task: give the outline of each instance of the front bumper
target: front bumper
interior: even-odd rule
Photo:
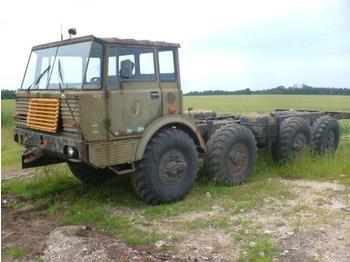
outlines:
[[[80,138],[71,137],[55,135],[33,130],[20,128],[14,128],[14,138],[15,142],[24,146],[28,149],[22,156],[22,167],[25,168],[30,167],[47,165],[61,162],[66,161],[75,161],[73,162],[87,161],[88,158],[87,153],[87,146],[84,140]],[[38,152],[39,149],[43,152],[43,156],[35,157],[33,163],[29,161],[28,156],[28,150],[35,150],[32,152]],[[77,154],[74,159],[67,157],[67,148],[68,146],[76,148]],[[25,159],[27,156],[27,162]]]

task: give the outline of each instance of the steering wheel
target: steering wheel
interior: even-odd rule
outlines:
[[[92,83],[92,84],[97,86],[101,85],[101,79],[98,77],[93,77],[90,79],[90,83]]]

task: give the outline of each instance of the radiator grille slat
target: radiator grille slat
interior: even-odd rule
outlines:
[[[59,113],[60,106],[60,102],[58,98],[31,98],[29,102],[29,106],[27,120],[27,126],[30,128],[44,131],[53,133],[57,132]]]

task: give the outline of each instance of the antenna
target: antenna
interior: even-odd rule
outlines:
[[[63,35],[62,28],[62,24],[60,28],[61,34],[61,41],[63,41]]]

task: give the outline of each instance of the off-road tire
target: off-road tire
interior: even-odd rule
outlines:
[[[136,166],[136,173],[132,175],[132,180],[134,188],[139,197],[146,202],[153,205],[175,201],[182,199],[190,190],[196,178],[197,168],[197,161],[198,155],[195,144],[190,136],[181,130],[173,128],[166,128],[155,134],[147,146],[142,160]]]
[[[311,145],[312,139],[311,127],[305,119],[298,117],[291,117],[284,120],[280,125],[279,135],[278,142],[272,146],[272,152],[273,158],[276,162],[283,163],[288,161],[304,153],[309,149]]]
[[[87,165],[88,164],[82,163],[74,163],[68,162],[68,166],[70,170],[76,178],[85,184],[90,184],[101,183],[111,178],[112,176],[111,172],[107,170],[103,169],[96,169]]]
[[[206,178],[219,185],[230,186],[243,183],[250,177],[254,169],[256,160],[257,151],[255,138],[252,132],[247,127],[237,124],[230,124],[221,127],[215,131],[208,142],[208,153],[205,159]]]
[[[328,153],[333,153],[336,151],[339,144],[340,136],[340,129],[339,122],[335,119],[327,115],[319,117],[313,124],[312,127],[313,136],[312,145],[313,152],[319,155],[322,155]]]

